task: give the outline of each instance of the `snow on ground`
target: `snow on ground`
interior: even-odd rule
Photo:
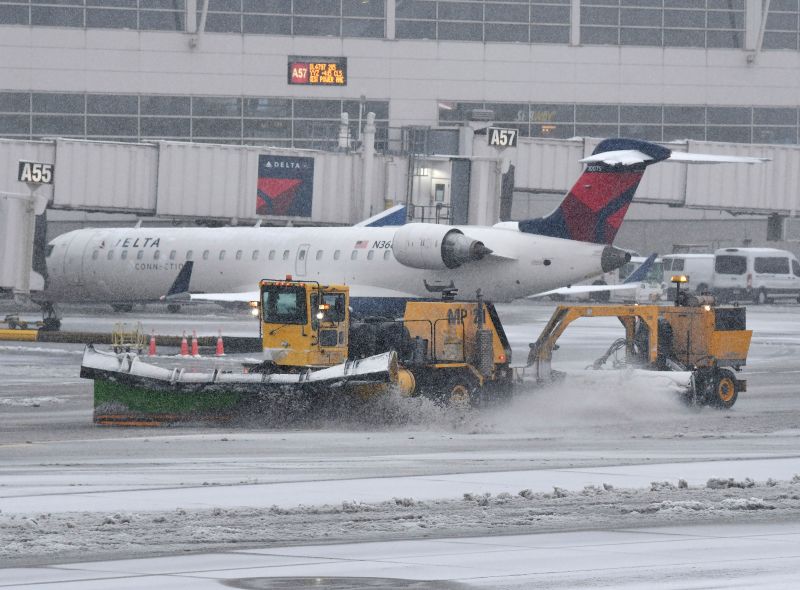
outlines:
[[[347,500],[331,504],[280,506],[189,508],[192,490],[186,490],[186,502],[171,510],[150,509],[132,502],[128,509],[106,510],[101,505],[92,510],[63,512],[58,499],[53,499],[52,511],[29,511],[22,513],[0,513],[0,558],[7,566],[31,563],[69,561],[89,556],[142,555],[202,549],[223,550],[336,540],[349,542],[370,540],[543,532],[565,530],[598,530],[684,524],[747,522],[796,522],[800,516],[800,475],[789,481],[713,478],[698,486],[690,485],[685,480],[655,481],[641,488],[618,488],[608,482],[575,490],[556,486],[547,492],[520,489],[515,492],[487,493],[488,486],[476,481],[470,491],[455,499],[421,499],[413,495],[414,488],[397,487],[401,494],[379,502]],[[354,498],[360,482],[352,482]],[[603,477],[613,482],[613,474]]]

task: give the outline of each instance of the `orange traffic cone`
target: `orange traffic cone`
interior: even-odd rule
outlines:
[[[151,335],[149,343],[149,348],[148,352],[149,356],[156,356],[157,353],[155,336],[154,331],[151,331]]]
[[[182,337],[180,345],[180,355],[183,356],[188,356],[189,353],[188,348],[188,344],[185,331],[184,330]]]
[[[216,350],[215,352],[216,356],[224,356],[225,354],[224,349],[224,345],[223,340],[221,335],[221,331],[220,330],[216,344]]]
[[[193,356],[199,356],[199,347],[197,337],[196,330],[192,331],[191,354]]]

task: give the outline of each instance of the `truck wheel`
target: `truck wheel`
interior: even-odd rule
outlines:
[[[443,393],[443,400],[445,405],[465,410],[471,408],[476,387],[472,379],[467,376],[459,375],[454,375],[446,381]]]
[[[735,376],[733,372],[727,369],[719,369],[714,380],[714,387],[710,401],[711,405],[724,409],[729,409],[734,405],[737,399],[738,395]]]
[[[762,305],[768,303],[768,299],[767,292],[764,288],[760,288],[757,292],[754,299],[757,304]]]

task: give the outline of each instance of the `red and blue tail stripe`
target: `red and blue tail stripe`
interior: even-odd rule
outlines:
[[[651,159],[633,164],[608,164],[601,162],[591,162],[557,209],[547,217],[519,222],[519,229],[524,232],[573,240],[606,244],[612,243],[628,209],[646,167],[669,157],[671,151],[658,145],[638,140],[624,139],[607,139],[598,144],[593,153],[597,154],[615,151],[633,150],[643,153]]]

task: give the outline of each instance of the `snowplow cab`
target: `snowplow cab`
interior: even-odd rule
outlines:
[[[348,336],[350,320],[348,287],[343,285],[322,285],[316,282],[291,280],[260,280],[260,311],[262,346],[265,361],[284,367],[328,367],[344,362],[348,355]]]

